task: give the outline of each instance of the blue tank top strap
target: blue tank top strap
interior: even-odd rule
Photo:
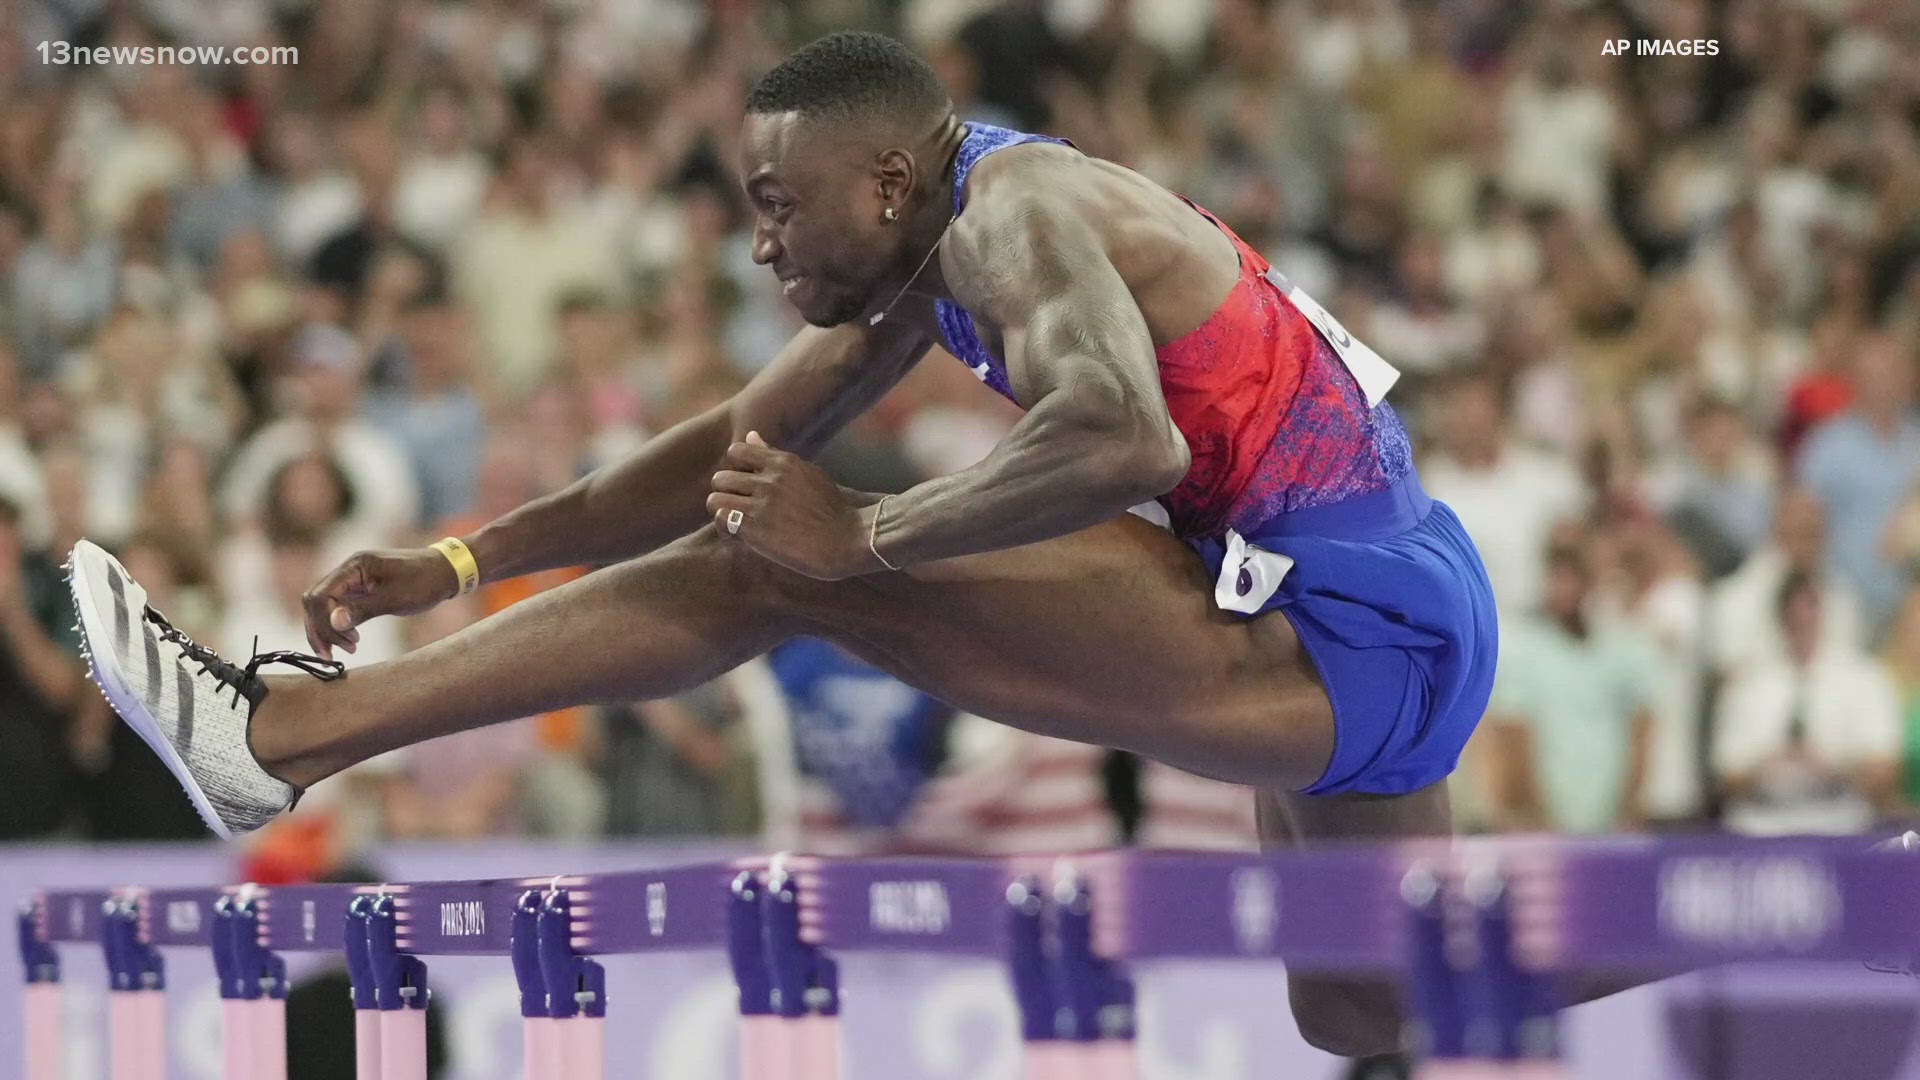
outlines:
[[[967,133],[956,155],[954,167],[954,197],[956,214],[963,209],[966,179],[976,164],[987,155],[1012,146],[1035,142],[1047,142],[1072,146],[1069,141],[1055,137],[1021,132],[1016,130],[980,123],[967,123]]]
[[[947,348],[991,388],[1011,400],[1013,395],[1007,375],[1000,363],[984,346],[971,316],[957,304],[943,300],[936,303],[936,314]],[[966,135],[955,157],[953,189],[956,216],[963,208],[966,181],[974,166],[990,154],[1011,146],[1042,141],[1072,146],[1067,140],[979,123],[968,123]]]

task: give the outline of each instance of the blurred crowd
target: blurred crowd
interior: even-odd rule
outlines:
[[[1407,374],[1394,398],[1419,440],[1425,485],[1456,508],[1481,547],[1503,609],[1503,664],[1493,706],[1454,786],[1464,828],[1584,831],[1721,825],[1746,832],[1852,831],[1910,815],[1920,791],[1920,433],[1913,402],[1920,321],[1920,8],[1870,0],[479,0],[21,0],[0,11],[0,835],[144,838],[200,834],[171,780],[86,685],[57,563],[81,535],[111,546],[176,626],[230,655],[303,647],[299,595],[346,553],[457,534],[578,477],[737,389],[798,327],[768,272],[752,265],[734,164],[743,90],[788,47],[825,30],[862,26],[903,36],[936,64],[963,117],[1063,135],[1206,204]],[[714,684],[671,700],[549,714],[389,755],[329,782],[276,835],[289,860],[370,837],[774,834],[817,846],[959,848],[1245,841],[1249,800],[1115,755],[1032,739],[952,712],[820,642],[798,641]],[[822,461],[846,485],[890,492],[977,461],[1013,418],[962,366],[936,356],[830,448]],[[43,64],[39,43],[294,45],[293,64],[106,66]],[[573,574],[502,582],[413,620],[369,623],[352,663],[372,662],[446,634]],[[1614,39],[1715,40],[1711,55],[1615,56]]]

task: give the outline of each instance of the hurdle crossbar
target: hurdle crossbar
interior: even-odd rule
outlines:
[[[1388,973],[1407,979],[1431,1050],[1499,1059],[1553,1056],[1551,974],[1570,971],[1664,971],[1748,960],[1912,959],[1920,933],[1909,898],[1920,881],[1920,860],[1842,839],[1569,841],[1542,838],[1341,845],[1263,855],[1110,851],[1047,859],[829,859],[794,856],[581,876],[369,885],[52,890],[36,895],[17,920],[34,1033],[41,1032],[58,984],[57,944],[107,944],[115,972],[153,971],[159,948],[213,949],[233,1023],[285,993],[279,953],[366,950],[370,965],[351,965],[360,1012],[392,1013],[407,1032],[427,1001],[421,955],[514,955],[521,984],[532,1077],[538,1050],[571,1076],[592,1075],[600,1060],[606,992],[592,955],[727,949],[742,990],[743,1026],[767,1037],[742,1051],[831,1059],[823,1072],[770,1071],[803,1080],[837,1073],[838,952],[909,952],[1008,958],[1031,1062],[1095,1043],[1104,1066],[1075,1065],[1075,1076],[1132,1076],[1133,996],[1127,963],[1170,959],[1275,960],[1314,969]],[[362,1057],[362,1076],[407,1076],[383,1045]],[[1443,935],[1464,933],[1478,945],[1478,967],[1466,971]],[[249,1076],[270,1076],[278,1045],[254,1046]],[[48,1076],[44,1039],[29,1040],[28,1078]],[[1468,1047],[1459,1033],[1465,1013],[1491,1035]],[[252,1039],[279,1040],[269,1018],[251,1028]],[[410,974],[382,976],[379,959]],[[409,1062],[415,1040],[395,1036]]]

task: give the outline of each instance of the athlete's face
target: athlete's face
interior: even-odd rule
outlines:
[[[814,326],[832,326],[849,322],[888,299],[882,295],[898,256],[901,230],[884,220],[884,209],[899,202],[901,178],[876,163],[876,155],[858,133],[792,113],[748,115],[744,125],[742,165],[745,191],[754,217],[753,254],[756,262],[772,267],[791,303]]]

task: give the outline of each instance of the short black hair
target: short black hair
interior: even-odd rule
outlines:
[[[799,49],[759,79],[746,98],[745,111],[750,114],[797,112],[802,114],[867,119],[882,117],[918,118],[951,109],[951,101],[931,65],[907,46],[884,35],[867,32],[839,32],[817,39]]]

